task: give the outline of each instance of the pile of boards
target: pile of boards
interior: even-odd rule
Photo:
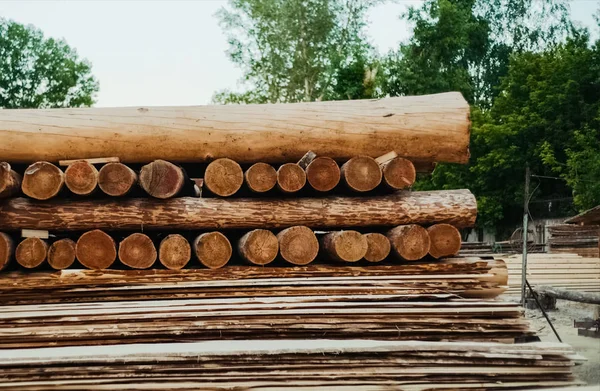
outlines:
[[[577,254],[583,257],[596,258],[600,258],[599,247],[600,226],[598,225],[559,224],[548,227],[549,239],[548,237],[549,253],[558,254],[568,253]]]

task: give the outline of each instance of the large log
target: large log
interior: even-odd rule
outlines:
[[[277,186],[282,192],[287,193],[294,193],[302,189],[306,182],[306,174],[304,170],[297,164],[291,163],[286,163],[281,166],[277,171]]]
[[[277,182],[277,173],[273,166],[266,163],[259,162],[254,164],[245,172],[244,177],[246,184],[251,191],[258,193],[264,193],[274,188]]]
[[[420,226],[415,224],[409,224],[396,227],[389,231],[388,230],[387,236],[395,253],[403,260],[410,261],[416,261],[425,257],[428,253],[430,249],[430,239],[427,230]]]
[[[535,288],[535,292],[539,294],[543,294],[559,299],[578,302],[592,304],[600,305],[600,294],[596,293],[585,292],[562,289],[556,288],[549,286],[539,286]]]
[[[123,196],[129,193],[139,179],[136,174],[130,167],[118,162],[114,162],[104,165],[99,171],[98,185],[105,194],[112,196]]]
[[[53,269],[60,270],[65,269],[69,267],[74,263],[76,256],[76,243],[70,239],[66,238],[56,241],[51,244],[49,248],[47,257],[48,263]]]
[[[229,260],[232,254],[232,247],[230,242],[226,236],[219,232],[215,231],[201,234],[196,238],[193,244],[194,253],[200,262],[205,266],[212,269],[222,268]]]
[[[349,230],[344,231],[330,232],[323,236],[321,241],[323,250],[333,259],[344,262],[356,262],[362,259],[366,255],[368,248],[368,243],[366,237],[357,231]]]
[[[460,250],[462,241],[460,233],[455,227],[449,224],[435,224],[427,229],[429,236],[431,245],[430,247],[429,254],[433,257],[438,259],[443,257],[454,256],[458,254]]]
[[[204,178],[204,185],[214,194],[225,197],[235,194],[242,186],[244,179],[244,175],[242,169],[238,163],[230,159],[222,158],[212,162],[207,166]]]
[[[43,240],[36,237],[29,237],[20,242],[15,251],[15,258],[20,265],[26,268],[31,269],[39,266],[47,259],[48,244]]]
[[[159,248],[159,260],[166,268],[173,270],[179,270],[186,266],[191,257],[191,247],[187,239],[181,235],[177,234],[170,234],[161,241]]]
[[[283,230],[276,235],[279,242],[279,246],[281,257],[288,262],[295,265],[306,265],[312,262],[318,254],[319,248],[319,243],[313,231],[309,228],[305,226],[294,226]]]
[[[140,185],[150,196],[161,199],[165,199],[173,197],[179,193],[182,189],[185,181],[185,174],[181,168],[167,161],[158,159],[142,167],[140,171],[139,180]]]
[[[157,159],[164,159],[176,162],[198,162],[227,157],[242,163],[261,161],[272,163],[297,161],[310,149],[318,155],[344,160],[358,155],[379,156],[391,150],[410,160],[467,163],[469,156],[469,105],[459,92],[441,94],[368,100],[284,104],[181,107],[163,107],[93,108],[29,110],[3,110],[0,114],[0,155],[7,161],[21,162],[118,156],[124,162],[143,163]]]
[[[277,256],[279,252],[279,245],[277,237],[270,230],[259,229],[255,229],[242,236],[238,242],[238,251],[241,257],[253,264],[262,266],[271,263]]]
[[[357,156],[347,161],[341,168],[341,175],[345,183],[352,190],[358,192],[366,192],[374,189],[382,182],[382,172],[380,167],[376,160],[368,156]]]
[[[318,191],[325,192],[329,191],[336,187],[340,180],[341,176],[341,172],[339,166],[332,158],[326,157],[316,157],[308,164],[305,170],[307,179],[312,188]]]
[[[61,169],[51,163],[43,161],[39,161],[30,165],[26,170],[23,177],[22,185],[22,190],[25,195],[38,200],[46,200],[56,196],[60,191],[64,184],[64,174]]]
[[[11,167],[7,162],[0,162],[0,198],[5,198],[13,196],[20,191],[22,178],[21,175],[14,171]]]
[[[391,245],[389,239],[385,235],[378,233],[369,233],[364,235],[367,240],[368,247],[367,252],[364,257],[366,261],[373,262],[378,262],[382,261],[387,258],[391,250]]]
[[[76,256],[78,261],[84,266],[90,269],[95,269],[99,270],[108,268],[113,264],[117,256],[117,251],[116,244],[113,238],[101,230],[94,230],[83,233],[76,243]]]
[[[134,269],[146,269],[151,267],[157,259],[157,251],[151,239],[147,235],[140,233],[134,233],[122,240],[119,245],[118,254],[119,260],[125,265]]]
[[[65,183],[68,189],[73,193],[79,195],[89,195],[97,188],[99,174],[97,169],[90,163],[84,160],[79,160],[69,165],[65,172]]]
[[[391,195],[376,197],[345,197],[278,199],[232,199],[183,197],[168,200],[140,199],[80,201],[56,200],[41,203],[22,198],[10,198],[0,205],[0,230],[33,229],[58,230],[87,230],[95,228],[117,230],[164,229],[227,229],[282,228],[298,225],[305,225],[314,228],[342,228],[374,226],[392,226],[406,224],[428,224],[444,222],[459,227],[468,227],[474,224],[478,212],[475,197],[467,190],[449,190],[426,192],[401,192]]]

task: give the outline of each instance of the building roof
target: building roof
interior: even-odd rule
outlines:
[[[588,225],[591,224],[600,224],[600,205],[583,212],[578,215],[565,220],[565,223],[572,224]]]

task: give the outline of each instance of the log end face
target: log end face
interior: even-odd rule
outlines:
[[[390,239],[391,245],[396,254],[402,259],[408,261],[416,261],[422,259],[428,254],[430,247],[430,239],[426,229],[416,224],[399,226],[389,231],[387,236]]]
[[[10,197],[18,193],[21,187],[22,177],[12,169],[9,163],[5,162],[0,162],[0,198],[5,198]]]
[[[411,161],[400,157],[396,157],[388,162],[383,167],[383,178],[386,185],[393,189],[398,190],[404,189],[412,186],[416,178],[416,172],[415,167]]]
[[[150,196],[161,199],[167,199],[173,197],[180,192],[184,184],[184,175],[182,169],[172,163],[162,160],[156,160],[142,167],[139,178],[140,185]]]
[[[364,257],[368,262],[378,262],[382,261],[387,258],[391,250],[390,240],[385,235],[378,233],[369,233],[364,235],[367,241],[368,248],[366,253]]]
[[[297,164],[293,163],[286,163],[281,166],[277,171],[277,182],[278,188],[282,191],[286,193],[293,193],[298,191],[302,189],[306,182],[306,174],[304,170]]]
[[[281,231],[277,236],[279,243],[280,254],[284,260],[295,265],[305,265],[311,263],[317,256],[319,249],[319,243],[314,233],[310,228],[303,226],[294,226]]]
[[[79,195],[89,195],[94,191],[98,183],[98,170],[91,164],[84,160],[80,160],[69,165],[65,172],[65,183],[68,189],[73,193]]]
[[[238,163],[228,158],[220,158],[210,163],[206,169],[204,179],[204,185],[213,193],[219,196],[226,197],[235,194],[242,186],[244,179],[244,174],[242,169]]]
[[[47,256],[48,247],[45,241],[36,237],[31,237],[23,240],[17,247],[15,253],[15,257],[18,263],[22,266],[29,269],[37,267],[43,263]]]
[[[171,234],[162,240],[159,247],[159,260],[166,268],[173,270],[177,270],[181,269],[187,265],[191,257],[191,247],[187,239],[181,235],[177,234]]]
[[[51,244],[48,251],[48,262],[51,267],[56,270],[60,270],[65,269],[69,267],[74,263],[76,256],[76,252],[75,250],[76,244],[73,240],[69,239],[61,239]]]
[[[122,263],[127,266],[136,269],[146,269],[151,267],[157,259],[157,251],[151,239],[147,235],[140,233],[134,233],[126,238],[120,243],[118,253],[119,258]]]
[[[453,226],[448,224],[437,224],[427,228],[431,243],[429,254],[433,257],[437,259],[450,256],[454,256],[459,253],[461,246],[461,236],[459,230]]]
[[[117,256],[116,245],[112,237],[100,230],[93,230],[85,233],[80,237],[76,244],[76,256],[79,262],[84,266],[90,269],[94,269],[99,270],[108,268],[113,264]]]
[[[271,231],[262,229],[257,229],[247,233],[240,241],[239,248],[239,252],[242,257],[253,264],[260,265],[266,265],[275,260],[279,252],[279,243],[277,238]]]
[[[13,256],[14,250],[14,244],[11,238],[6,234],[0,232],[0,270],[4,269],[9,263]]]
[[[332,158],[326,157],[317,157],[306,167],[306,174],[307,180],[311,186],[313,188],[318,191],[325,192],[330,191],[337,186],[341,178],[341,171],[337,163]]]
[[[261,193],[266,192],[274,188],[277,182],[277,173],[273,166],[265,163],[256,163],[247,170],[245,174],[245,179],[249,189],[254,192]]]
[[[107,195],[116,197],[126,195],[133,187],[137,181],[137,176],[133,170],[121,163],[108,163],[99,170],[98,179],[98,184],[101,190]]]
[[[199,261],[204,265],[212,269],[223,267],[230,260],[232,253],[232,247],[227,237],[218,231],[200,234],[194,242],[194,251]]]
[[[367,239],[360,233],[356,231],[342,231],[333,233],[327,235],[330,236],[330,246],[325,246],[331,248],[329,252],[336,258],[345,262],[356,262],[362,259],[366,255],[368,248]]]
[[[38,200],[47,200],[57,195],[63,187],[64,181],[64,173],[56,166],[48,162],[43,161],[34,163],[27,168],[24,174],[22,184],[22,190],[25,195]]]
[[[367,156],[358,156],[351,159],[344,164],[341,169],[344,180],[350,189],[359,192],[366,192],[374,189],[382,182],[382,171],[376,160]]]

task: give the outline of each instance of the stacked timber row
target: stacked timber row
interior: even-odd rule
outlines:
[[[599,248],[600,225],[595,225],[558,224],[548,227],[549,239],[548,237],[549,252],[555,254],[577,254],[583,257],[594,258],[600,257]]]

